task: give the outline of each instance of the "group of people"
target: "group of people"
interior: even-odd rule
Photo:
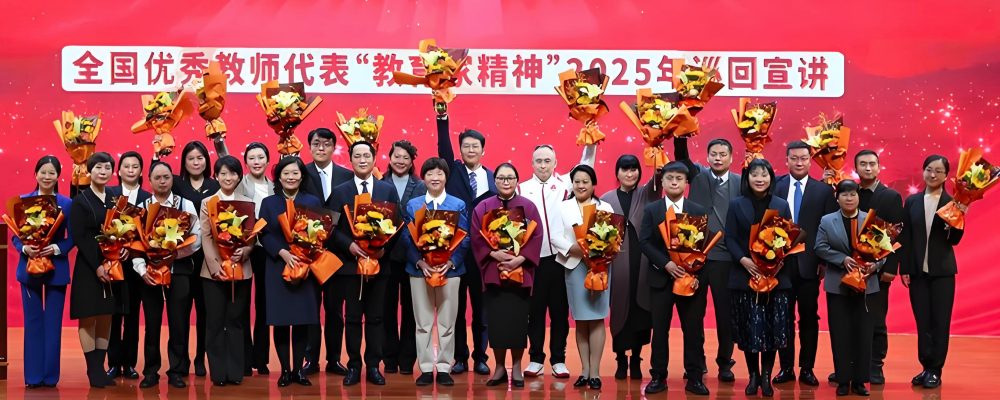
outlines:
[[[923,166],[925,190],[906,199],[879,181],[879,154],[865,149],[853,158],[860,181],[844,180],[834,187],[810,176],[810,146],[797,141],[786,146],[787,175],[776,176],[770,161],[755,158],[740,174],[730,172],[734,147],[723,138],[707,145],[707,166],[693,162],[685,138],[673,139],[676,158],[644,181],[642,162],[634,155],[621,155],[614,164],[617,188],[597,196],[596,146],[584,146],[581,162],[566,175],[556,174],[557,158],[551,145],[539,145],[532,153],[533,177],[524,180],[509,162],[490,170],[481,163],[487,138],[471,128],[458,134],[459,154],[456,158],[447,114],[437,117],[438,156],[417,164],[417,148],[404,139],[391,144],[387,174],[375,179],[376,146],[361,140],[349,146],[350,170],[331,162],[338,138],[326,127],[309,132],[307,142],[313,161],[307,164],[297,156],[281,157],[267,177],[271,154],[266,146],[256,142],[246,146],[242,162],[217,140],[215,164],[206,146],[196,140],[183,147],[179,175],[167,163],[155,160],[147,168],[140,153],[126,152],[116,160],[100,151],[86,162],[92,182],[71,200],[57,192],[61,163],[54,156],[41,157],[36,166],[37,188],[25,196],[54,195],[67,217],[51,246],[39,248],[13,241],[22,258],[17,270],[25,316],[25,379],[28,387],[55,386],[59,378],[59,337],[72,248],[77,248],[70,300],[70,317],[79,321],[79,335],[92,387],[114,386],[116,377],[138,379],[139,309],[146,318],[141,388],[159,385],[161,322],[165,304],[168,324],[168,385],[181,388],[190,371],[189,342],[192,305],[196,314],[194,372],[219,386],[240,384],[244,376],[268,373],[271,336],[282,368],[277,386],[310,385],[309,375],[319,372],[321,341],[325,340],[326,373],[344,375],[343,384],[386,384],[382,373],[418,374],[416,385],[454,385],[452,375],[469,371],[490,376],[486,386],[524,386],[524,378],[544,375],[546,359],[555,378],[571,377],[565,362],[570,315],[574,319],[581,369],[574,386],[601,389],[600,365],[609,323],[618,379],[642,379],[642,347],[651,346],[648,395],[666,390],[670,326],[675,306],[682,328],[685,389],[694,394],[710,394],[702,379],[707,373],[704,327],[708,291],[712,293],[719,346],[715,359],[719,381],[734,381],[734,345],[743,352],[750,375],[746,395],[774,395],[773,384],[795,381],[795,311],[799,314],[798,380],[807,386],[820,384],[814,372],[819,325],[818,304],[821,283],[826,292],[837,395],[867,394],[866,383],[882,384],[887,342],[885,322],[890,284],[899,274],[910,295],[919,334],[919,359],[923,369],[912,384],[938,387],[947,349],[956,270],[954,251],[963,234],[934,214],[951,199],[942,188],[950,169],[946,157],[929,156]],[[460,212],[459,228],[471,232],[444,265],[427,265],[406,228],[381,251],[371,255],[355,243],[344,212],[325,245],[344,265],[325,283],[309,278],[293,284],[282,278],[283,268],[305,262],[292,252],[279,222],[288,202],[340,212],[353,206],[355,196],[367,193],[375,200],[396,204],[406,223],[422,208]],[[178,249],[169,286],[156,285],[140,252],[124,261],[124,281],[110,280],[97,241],[106,212],[119,196],[144,209],[155,203],[192,214],[196,244]],[[668,211],[707,216],[709,231],[725,233],[698,272],[693,296],[674,295],[672,283],[686,272],[672,260],[658,227]],[[791,220],[806,232],[805,251],[788,257],[778,275],[778,287],[760,296],[747,283],[761,272],[750,257],[750,232],[770,209]],[[622,248],[610,267],[610,289],[593,292],[585,287],[588,268],[574,232],[587,206],[625,216]],[[243,263],[243,280],[226,281],[206,205],[212,200],[254,202],[256,215],[268,223],[253,245],[236,250],[230,260]],[[863,265],[852,258],[851,220],[863,220],[870,209],[889,222],[903,222],[902,248],[875,267],[864,294],[841,285],[840,276]],[[519,207],[537,227],[517,254],[494,250],[480,232],[484,215],[494,209]],[[56,269],[39,277],[25,273],[27,257],[50,256]],[[378,257],[387,267],[364,279],[358,276],[358,259]],[[524,272],[520,284],[501,277],[519,267]],[[423,278],[443,274],[446,284],[432,288]],[[471,350],[465,317],[471,307]],[[546,318],[551,320],[546,354]],[[529,349],[528,366],[522,366],[524,350]],[[775,360],[780,359],[780,371],[772,377]],[[347,364],[341,364],[342,346],[346,347]],[[491,372],[486,347],[495,358]],[[507,377],[508,350],[513,368]]]

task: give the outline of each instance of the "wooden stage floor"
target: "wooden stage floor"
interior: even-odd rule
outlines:
[[[527,378],[525,388],[487,388],[484,384],[488,377],[470,374],[456,375],[456,386],[449,388],[430,386],[418,389],[413,383],[414,376],[386,374],[387,385],[381,387],[363,383],[352,387],[342,387],[342,377],[323,373],[311,377],[314,386],[277,388],[276,380],[280,372],[276,356],[271,357],[271,375],[247,377],[241,386],[214,387],[207,379],[190,376],[187,389],[170,388],[162,376],[159,388],[138,389],[139,380],[118,379],[118,387],[91,390],[87,382],[85,367],[75,328],[64,328],[61,371],[62,375],[57,388],[25,389],[23,382],[23,328],[9,328],[10,367],[7,381],[0,381],[1,386],[9,399],[196,399],[200,400],[303,399],[449,399],[475,398],[492,400],[591,399],[743,399],[747,374],[741,353],[736,352],[735,383],[721,383],[716,379],[717,369],[711,364],[705,383],[712,392],[710,396],[696,396],[685,392],[681,365],[682,347],[680,330],[672,330],[669,390],[645,397],[641,390],[649,380],[648,372],[644,371],[644,379],[616,381],[613,377],[616,365],[609,338],[601,366],[602,391],[580,390],[571,387],[576,375],[569,379],[556,379],[549,375],[542,378]],[[908,380],[919,371],[916,355],[916,336],[891,334],[889,354],[885,370],[887,385],[871,387],[871,399],[998,399],[994,373],[1000,369],[1000,338],[956,337],[952,339],[942,387],[933,390],[911,387]],[[821,332],[816,372],[823,382],[818,389],[793,383],[776,386],[775,399],[835,399],[835,386],[824,381],[833,368],[828,334]],[[575,373],[579,372],[579,358],[576,352],[574,333],[570,332],[567,353],[568,367]],[[717,347],[713,331],[706,331],[706,351],[711,361]],[[648,370],[649,347],[643,354],[644,368]],[[140,353],[137,369],[141,370],[143,361]],[[166,330],[164,326],[164,364]]]

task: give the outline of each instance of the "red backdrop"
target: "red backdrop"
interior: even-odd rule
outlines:
[[[163,2],[59,1],[4,3],[0,8],[8,18],[0,35],[0,128],[0,160],[5,178],[0,188],[0,199],[26,193],[34,186],[32,169],[39,156],[55,153],[67,167],[70,163],[51,125],[63,109],[78,113],[105,113],[98,149],[116,155],[132,149],[149,154],[151,136],[130,134],[129,126],[140,117],[137,93],[73,93],[63,91],[60,82],[60,50],[65,46],[304,47],[333,48],[412,48],[419,40],[431,37],[448,46],[499,49],[614,49],[645,50],[663,48],[714,51],[836,51],[846,56],[844,97],[820,99],[781,99],[774,144],[764,152],[784,173],[783,148],[788,141],[805,137],[802,128],[821,112],[842,112],[852,131],[851,155],[864,147],[882,151],[883,181],[905,194],[919,189],[921,160],[931,153],[947,155],[955,164],[960,149],[979,145],[988,151],[1000,141],[994,131],[1000,109],[1000,72],[1000,26],[992,1],[965,1],[961,7],[949,7],[938,1],[840,1],[835,8],[799,1],[756,2],[702,1],[697,12],[674,2],[569,0],[551,2],[480,0],[369,1],[327,2],[301,1],[211,2],[178,0],[165,7]],[[578,123],[566,120],[566,108],[556,96],[506,95],[461,95],[451,106],[453,131],[472,126],[488,136],[485,164],[492,166],[510,159],[527,177],[530,173],[529,150],[539,143],[553,143],[563,162],[558,171],[567,171],[580,152],[573,142]],[[996,212],[1000,197],[995,193],[974,206],[968,232],[958,251],[960,270],[952,333],[968,335],[1000,335],[1000,321],[993,310],[1000,301],[1000,271],[987,261],[998,254],[988,242],[989,226],[1000,221]],[[316,127],[333,125],[336,112],[368,107],[386,117],[383,142],[406,138],[420,146],[419,159],[435,155],[433,113],[426,95],[324,95],[326,102],[300,129],[300,136]],[[640,154],[643,144],[626,118],[614,106],[630,96],[608,96],[613,112],[601,120],[609,139],[599,149],[600,192],[612,189],[614,160],[622,153]],[[229,145],[236,152],[251,141],[276,142],[276,136],[264,123],[252,94],[231,94],[224,116],[230,129]],[[717,97],[700,116],[702,135],[693,140],[693,154],[702,161],[706,142],[719,136],[740,143],[729,112],[737,99]],[[897,284],[892,291],[889,331],[907,334],[915,330],[906,290]],[[8,277],[8,325],[20,326],[23,322],[12,257]],[[179,145],[204,138],[198,116],[174,131]],[[68,173],[64,169],[61,191],[68,192]],[[735,158],[743,159],[740,144]],[[336,162],[347,161],[339,152]]]

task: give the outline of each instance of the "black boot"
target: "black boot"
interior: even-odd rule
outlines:
[[[761,392],[762,396],[767,397],[771,397],[774,395],[774,391],[771,380],[771,371],[767,371],[762,373],[761,378]]]
[[[107,349],[98,349],[94,351],[97,355],[93,356],[98,359],[96,361],[102,370],[103,366],[107,357]],[[104,377],[104,386],[117,386],[116,381],[106,374],[102,374]]]
[[[759,388],[761,379],[758,373],[752,371],[749,376],[749,382],[745,390],[745,394],[748,396],[756,396]]]
[[[641,364],[642,358],[638,356],[639,352],[634,352],[629,361],[630,369],[630,375],[632,379],[641,380],[642,378],[642,371]]]
[[[618,352],[616,357],[617,363],[617,369],[615,375],[615,379],[620,380],[626,379],[628,376],[628,358],[625,352]]]
[[[87,375],[91,387],[100,388],[104,388],[106,385],[107,376],[103,369],[103,359],[99,358],[100,356],[96,350],[84,353],[87,369]]]

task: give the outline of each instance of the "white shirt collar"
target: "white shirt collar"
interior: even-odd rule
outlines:
[[[675,203],[671,201],[669,197],[665,196],[664,199],[667,208],[674,207],[675,213],[683,213],[683,207],[685,199],[683,196]]]
[[[430,193],[425,194],[425,201],[424,199],[425,204],[429,204],[433,203],[435,205],[435,209],[441,206],[447,197],[447,193],[443,191],[439,197],[432,197]]]
[[[374,185],[374,176],[370,174],[369,179],[363,180],[355,174],[354,178],[354,182],[360,195],[363,191],[362,182],[367,182],[367,188],[369,193],[372,193]]]
[[[716,180],[721,179],[723,183],[727,183],[729,179],[729,173],[727,172],[725,173],[721,176],[715,175],[714,171],[711,173],[713,180]]]
[[[881,183],[877,178],[873,185],[869,188],[861,187],[861,189],[866,190],[873,192],[878,188]]]
[[[228,196],[227,197],[221,189],[218,193],[218,195],[219,199],[223,201],[235,201],[235,194],[236,196],[235,190],[232,195]]]
[[[467,164],[464,164],[468,174],[475,172],[478,174],[483,168],[481,164],[474,170],[469,168]]]
[[[791,181],[790,190],[794,190],[795,185],[795,181],[801,183],[801,189],[804,191],[807,183],[809,179],[808,175],[804,176],[802,179],[798,180],[793,177],[794,176],[789,175]]]
[[[332,160],[325,168],[319,168],[317,165],[317,170],[322,173],[328,178],[332,177],[333,164]]]

